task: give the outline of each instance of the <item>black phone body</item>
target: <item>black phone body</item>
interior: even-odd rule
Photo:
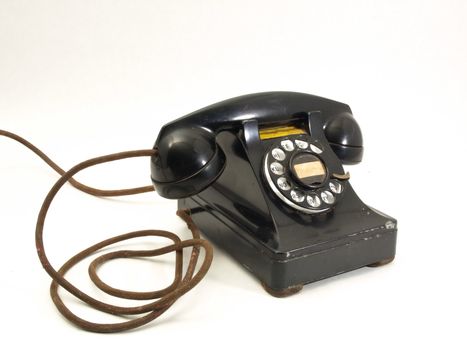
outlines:
[[[151,161],[152,179],[158,192],[166,198],[177,198],[179,208],[190,210],[194,221],[209,240],[230,254],[257,277],[271,294],[276,295],[312,282],[365,266],[373,266],[391,261],[395,255],[397,231],[396,220],[364,204],[353,190],[341,164],[355,164],[361,161],[363,153],[363,142],[360,129],[349,107],[345,104],[311,95],[292,92],[268,92],[238,97],[211,105],[168,124],[163,127],[154,146],[159,152]]]

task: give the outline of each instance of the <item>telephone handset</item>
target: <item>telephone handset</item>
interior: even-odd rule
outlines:
[[[159,152],[158,156],[153,158],[152,167],[152,178],[160,195],[169,198],[181,198],[197,193],[206,187],[221,173],[226,160],[224,152],[216,143],[217,134],[227,130],[240,130],[245,123],[252,122],[263,128],[276,125],[280,126],[292,128],[290,134],[298,133],[311,135],[310,128],[313,123],[318,128],[317,119],[321,119],[325,139],[344,164],[354,164],[360,162],[363,154],[363,145],[361,132],[347,105],[308,94],[288,92],[269,92],[246,95],[224,101],[199,110],[166,125],[162,128],[155,145]],[[313,136],[323,138],[319,129],[313,128]]]
[[[341,164],[355,164],[361,161],[363,153],[362,133],[349,108],[346,104],[311,95],[293,92],[266,92],[236,97],[201,109],[163,126],[154,146],[157,151],[151,162],[152,180],[160,196],[179,200],[178,208],[190,210],[193,220],[208,238],[230,254],[260,279],[269,293],[279,296],[295,293],[305,284],[364,266],[386,263],[394,259],[396,242],[396,220],[365,205],[354,192]]]

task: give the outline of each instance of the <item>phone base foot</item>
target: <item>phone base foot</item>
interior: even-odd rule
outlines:
[[[265,283],[261,281],[261,284],[266,291],[267,292],[271,295],[278,298],[282,298],[290,296],[295,294],[301,291],[303,287],[303,284],[291,286],[287,288],[279,290],[273,289]]]
[[[396,257],[391,257],[393,258],[384,259],[374,263],[366,265],[368,266],[366,267],[373,267],[371,268],[383,266],[392,262],[395,258]]]

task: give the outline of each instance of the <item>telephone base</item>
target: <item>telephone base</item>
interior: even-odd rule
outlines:
[[[249,231],[237,226],[224,215],[205,202],[198,196],[178,200],[179,209],[189,209],[194,221],[201,231],[203,235],[219,248],[225,251],[233,257],[244,267],[258,278],[267,292],[275,297],[283,297],[297,293],[303,285],[317,281],[367,266],[380,266],[393,260],[395,255],[397,232],[396,226],[385,227],[383,223],[389,219],[381,213],[368,208],[371,212],[370,216],[374,217],[373,226],[362,226],[358,234],[350,234],[322,243],[312,245],[313,250],[309,250],[305,253],[297,255],[292,252],[282,252],[269,249],[260,241],[255,239]]]

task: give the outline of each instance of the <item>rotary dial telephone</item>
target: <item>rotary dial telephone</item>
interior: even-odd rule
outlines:
[[[237,97],[204,108],[163,126],[154,147],[158,153],[151,161],[152,180],[158,193],[163,197],[177,199],[179,209],[189,209],[193,219],[205,236],[236,259],[259,279],[268,292],[277,296],[293,294],[305,284],[365,266],[375,266],[389,262],[394,258],[396,242],[396,220],[369,207],[360,200],[349,183],[349,174],[344,172],[342,164],[355,164],[361,161],[363,153],[362,133],[349,108],[346,104],[307,94],[291,92],[265,92]]]
[[[362,160],[363,146],[361,131],[348,106],[338,102],[307,94],[291,92],[267,92],[236,97],[201,109],[162,127],[153,149],[123,152],[87,160],[66,171],[62,169],[36,147],[21,137],[1,129],[0,135],[16,140],[32,150],[61,175],[44,200],[36,225],[36,250],[43,267],[52,278],[51,291],[52,300],[64,317],[83,329],[95,332],[115,332],[135,328],[154,320],[200,281],[208,271],[212,258],[212,246],[200,237],[200,232],[217,246],[230,254],[259,279],[268,293],[280,297],[295,294],[306,284],[365,266],[378,266],[392,261],[395,255],[397,230],[396,220],[364,204],[353,190],[342,164],[356,164]],[[61,187],[68,182],[83,192],[96,196],[122,196],[156,190],[163,198],[178,199],[179,215],[187,224],[194,238],[182,241],[174,233],[158,230],[146,230],[131,232],[102,241],[73,256],[59,270],[52,266],[45,252],[43,234],[46,215],[52,201]],[[164,289],[150,292],[135,292],[114,288],[101,281],[96,272],[99,266],[113,259],[157,256],[173,252],[177,255],[174,282]],[[117,190],[101,190],[84,185],[73,178],[78,172],[91,166],[121,159],[151,156],[151,176],[154,186]],[[152,300],[143,305],[124,307],[108,304],[87,294],[71,283],[64,275],[72,266],[100,249],[127,239],[145,236],[161,236],[172,240],[173,244],[158,249],[113,251],[97,257],[89,266],[89,275],[98,288],[111,295],[127,299]],[[140,317],[113,324],[90,322],[73,313],[63,302],[58,292],[59,286],[94,308],[110,314],[130,315],[141,314]],[[183,273],[183,248],[192,248],[188,266]],[[201,266],[196,269],[201,247],[205,253]]]

